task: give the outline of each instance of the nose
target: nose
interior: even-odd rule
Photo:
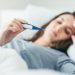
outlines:
[[[57,32],[59,32],[64,28],[62,27],[58,27],[55,29],[55,32],[59,33]]]
[[[55,30],[56,33],[62,33],[66,27],[67,26],[60,26],[62,27],[57,27]]]

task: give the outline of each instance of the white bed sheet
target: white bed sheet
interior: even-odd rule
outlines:
[[[15,71],[26,70],[27,68],[27,64],[25,62],[20,56],[14,49],[0,48],[0,72],[8,72]],[[1,74],[0,73],[0,75],[1,75]]]
[[[28,70],[28,68],[26,62],[21,58],[17,52],[13,49],[1,48],[0,46],[0,75],[36,75],[34,74],[39,75],[37,74],[42,75],[66,75],[68,74],[64,74],[56,72],[52,70],[46,70],[48,69],[44,70],[46,69],[42,70]]]

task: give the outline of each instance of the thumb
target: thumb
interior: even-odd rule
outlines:
[[[75,43],[75,35],[73,35],[71,36],[73,43],[74,45]]]

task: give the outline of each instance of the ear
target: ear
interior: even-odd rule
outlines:
[[[74,46],[75,44],[75,35],[73,35],[71,36]]]

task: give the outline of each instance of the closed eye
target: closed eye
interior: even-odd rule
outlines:
[[[65,28],[65,33],[68,35],[72,35],[73,33],[71,29],[69,28]]]
[[[62,22],[61,21],[57,21],[58,24],[62,24]]]

